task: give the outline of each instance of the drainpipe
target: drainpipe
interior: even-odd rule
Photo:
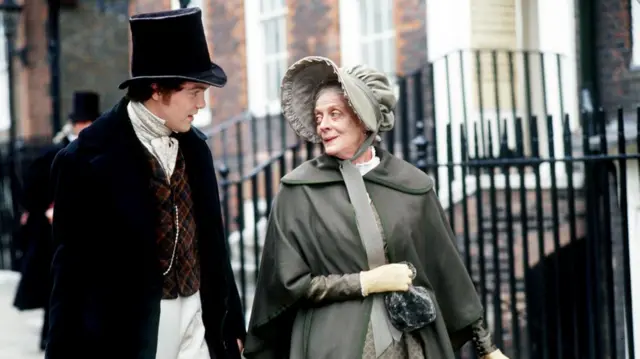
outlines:
[[[589,119],[588,129],[592,134],[596,130],[595,125],[594,116],[596,112],[602,105],[600,95],[598,58],[597,35],[599,29],[598,4],[598,0],[577,0],[579,11],[580,61],[581,68],[580,79],[580,109],[590,113]]]
[[[48,43],[49,61],[51,78],[50,87],[51,104],[52,108],[51,115],[52,134],[59,132],[61,128],[60,101],[60,37],[59,26],[60,0],[48,0],[48,33],[47,31]]]

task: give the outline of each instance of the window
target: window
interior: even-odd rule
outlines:
[[[534,62],[530,68],[534,71],[540,69],[539,58],[537,54],[533,57],[514,50],[509,63],[509,51],[504,49],[535,48],[528,44],[524,46],[518,46],[518,14],[516,0],[476,0],[470,4],[470,10],[472,14],[470,24],[470,48],[479,50],[464,53],[462,60],[471,73],[472,109],[477,110],[483,109],[487,112],[499,111],[509,113],[519,109],[521,81],[519,75],[526,56],[529,61]],[[450,66],[456,69],[456,61],[460,61],[457,55],[450,55]],[[531,37],[526,26],[522,26],[524,31],[523,38]],[[512,100],[516,106],[514,110]],[[530,15],[528,21],[532,21]]]
[[[245,0],[246,41],[249,97],[249,108],[255,114],[262,114],[266,112],[276,113],[280,111],[280,89],[281,81],[287,69],[288,61],[286,38],[286,21],[287,9],[285,0]]]
[[[393,80],[396,74],[396,57],[395,32],[393,0],[340,0],[341,45],[342,66],[350,66],[358,64],[365,64],[384,72]]]
[[[0,15],[0,131],[4,131],[9,129],[10,125],[9,100],[9,92],[10,90],[8,80],[8,64],[7,62],[9,58],[6,53],[7,46],[5,45],[6,37],[4,33],[2,13]]]
[[[640,67],[640,2],[637,0],[631,0],[631,25],[632,47],[632,54],[631,67]]]
[[[212,122],[212,115],[210,105],[210,89],[206,90],[204,95],[206,104],[204,108],[198,111],[197,115],[194,118],[193,125],[197,127],[202,127],[210,125]],[[202,20],[205,33],[207,32],[207,17],[205,16],[204,1],[202,0],[189,0],[187,8],[196,7],[200,8],[203,12]],[[181,8],[181,0],[171,0],[172,9],[177,9]],[[212,60],[215,62],[215,59]]]

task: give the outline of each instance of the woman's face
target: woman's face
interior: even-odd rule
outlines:
[[[342,93],[334,87],[321,90],[316,101],[314,115],[315,113],[316,129],[318,134],[322,139],[326,154],[337,157],[341,159],[349,159],[354,155],[366,138],[366,134],[365,127],[347,103]]]

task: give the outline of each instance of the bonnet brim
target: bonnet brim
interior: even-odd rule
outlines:
[[[298,61],[289,67],[282,81],[281,96],[282,111],[293,130],[301,137],[307,141],[314,143],[322,142],[321,137],[317,134],[314,115],[316,92],[321,83],[333,78],[339,81],[349,106],[353,109],[359,120],[363,122],[368,130],[377,133],[379,129],[380,118],[378,103],[366,84],[337,66],[334,62],[327,58],[316,56],[309,56]]]

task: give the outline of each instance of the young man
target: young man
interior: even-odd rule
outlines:
[[[96,92],[84,91],[74,92],[73,103],[73,111],[68,115],[69,121],[59,133],[54,136],[52,145],[47,147],[43,152],[30,166],[25,176],[22,201],[24,211],[21,217],[22,233],[26,248],[21,265],[21,277],[14,300],[14,306],[20,310],[26,310],[44,308],[44,321],[41,333],[40,348],[45,350],[48,331],[49,277],[49,270],[53,253],[51,246],[51,229],[53,197],[50,170],[54,159],[57,153],[75,139],[81,130],[87,127],[100,115],[99,106],[99,96]]]
[[[190,126],[195,114],[205,106],[204,92],[209,86],[223,87],[227,80],[225,72],[210,60],[199,8],[134,15],[130,20],[132,40],[132,77],[119,87],[128,89],[127,95],[110,111],[106,113],[57,156],[52,169],[56,181],[53,239],[56,249],[52,265],[53,279],[50,314],[50,331],[45,358],[58,359],[80,356],[91,358],[188,359],[239,358],[245,331],[243,312],[228,257],[212,156],[203,134]]]

